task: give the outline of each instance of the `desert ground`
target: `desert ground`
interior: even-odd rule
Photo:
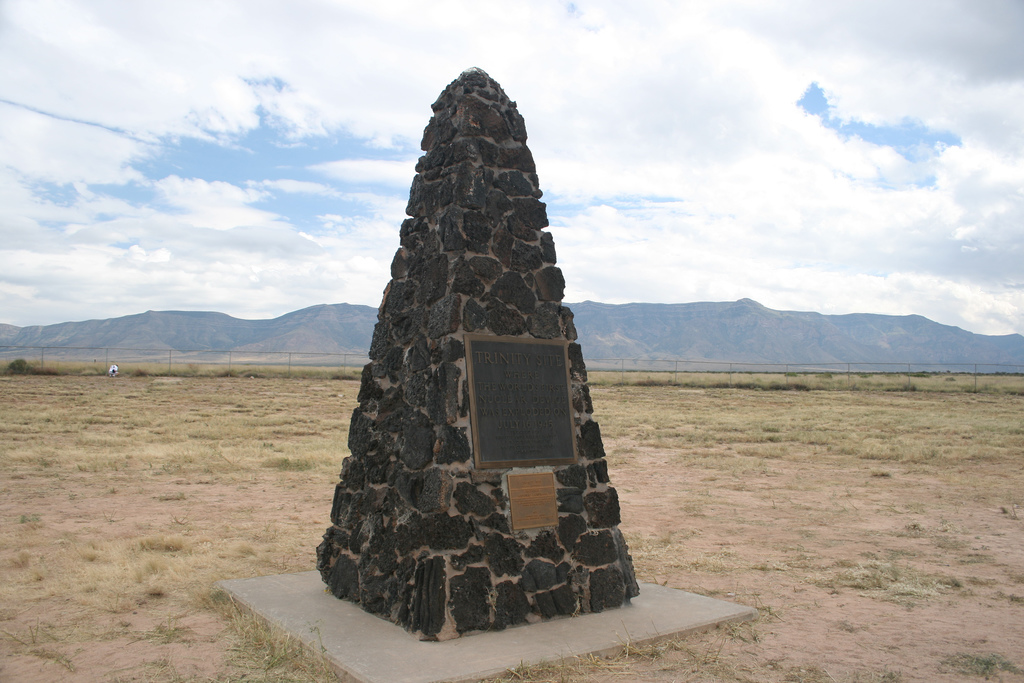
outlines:
[[[1024,681],[1024,396],[1010,393],[769,390],[596,384],[592,394],[639,579],[757,607],[758,620],[648,647],[626,644],[617,658],[520,667],[502,681],[742,681],[771,682]],[[25,376],[0,378],[0,674],[0,681],[331,681],[333,677],[318,657],[239,613],[213,586],[222,579],[311,570],[328,515],[358,384],[351,380],[322,378]]]

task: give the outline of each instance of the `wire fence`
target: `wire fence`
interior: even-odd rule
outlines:
[[[148,370],[166,369],[169,374],[177,369],[193,367],[220,368],[228,372],[243,372],[248,369],[267,368],[284,369],[290,374],[292,369],[317,368],[346,368],[361,367],[369,360],[365,353],[336,353],[272,351],[204,350],[191,350],[115,347],[29,346],[0,346],[0,362],[6,363],[19,358],[35,363],[41,368],[48,368],[59,371],[62,366],[93,366],[103,373],[113,364],[117,364],[121,372],[129,371],[134,366],[143,366]]]
[[[919,373],[1020,374],[1024,371],[1024,364],[902,362],[824,362],[802,363],[762,363],[731,361],[690,360],[674,359],[642,359],[601,358],[586,360],[588,369],[609,372],[659,372],[676,374],[684,372],[749,373],[811,374],[816,373],[837,373],[850,375],[854,373],[888,373],[911,374]]]
[[[671,383],[679,385],[809,389],[862,389],[964,391],[996,390],[1024,394],[1024,364],[899,362],[847,362],[769,363],[666,359],[587,358],[588,373],[599,380],[614,383],[659,383],[671,378]]]
[[[593,380],[604,383],[665,383],[698,385],[808,388],[903,388],[911,390],[929,388],[962,391],[998,386],[1005,390],[1024,392],[1024,364],[895,362],[844,362],[766,363],[675,359],[587,358],[586,363]],[[0,362],[7,363],[19,358],[55,372],[81,370],[103,373],[112,364],[117,364],[122,373],[144,368],[146,372],[195,373],[201,368],[207,372],[233,374],[264,370],[289,374],[315,369],[336,369],[342,372],[362,367],[369,359],[365,353],[214,350],[185,350],[161,348],[0,345]]]

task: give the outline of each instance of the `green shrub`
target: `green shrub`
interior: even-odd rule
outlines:
[[[10,362],[7,366],[6,371],[7,374],[17,375],[22,374],[30,374],[32,371],[31,365],[24,359],[20,358]]]

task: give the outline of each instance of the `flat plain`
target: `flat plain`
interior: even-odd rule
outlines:
[[[799,391],[598,384],[591,389],[639,578],[758,608],[757,621],[650,647],[625,646],[617,658],[522,667],[507,674],[505,681],[709,681],[822,682],[1024,680],[1024,396],[1014,394],[877,391]],[[322,661],[238,612],[213,588],[217,580],[314,569],[314,550],[325,528],[357,390],[355,381],[314,378],[0,376],[0,672],[3,681],[330,681]]]

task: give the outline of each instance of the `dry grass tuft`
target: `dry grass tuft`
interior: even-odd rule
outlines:
[[[871,561],[866,563],[859,563],[851,567],[843,567],[835,576],[818,582],[822,587],[831,587],[840,586],[864,591],[871,596],[906,605],[912,605],[917,600],[934,597],[948,589],[961,587],[961,581],[952,577],[926,574],[908,565],[901,565],[891,562]]]
[[[942,659],[941,665],[948,671],[966,675],[984,677],[986,680],[1000,672],[1004,672],[1017,674],[1023,672],[1015,664],[1001,655],[994,653],[983,655],[964,653],[958,653]]]
[[[140,550],[146,551],[167,552],[171,553],[184,551],[188,549],[190,545],[189,540],[182,536],[178,535],[160,535],[158,536],[149,536],[141,538],[136,541],[136,547]]]
[[[230,621],[232,628],[239,638],[239,643],[234,649],[237,664],[261,676],[261,680],[284,683],[293,681],[307,683],[336,683],[337,679],[329,663],[322,653],[313,653],[298,640],[235,606],[229,599],[220,598],[216,601],[221,607],[221,611]]]
[[[11,567],[18,569],[23,569],[29,567],[31,563],[31,554],[24,550],[21,550],[11,558]]]

